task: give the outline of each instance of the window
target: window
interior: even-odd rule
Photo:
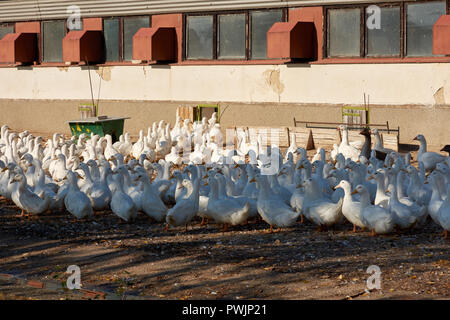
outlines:
[[[371,29],[367,28],[367,56],[400,56],[400,7],[380,7],[380,29],[375,28]]]
[[[213,16],[189,16],[187,19],[187,59],[213,59]]]
[[[276,10],[272,11],[259,11],[251,12],[251,59],[267,59],[267,34],[268,30],[272,27],[274,23],[283,21],[283,14],[282,10]]]
[[[326,7],[326,16],[327,20],[325,36],[326,50],[327,57],[397,57],[432,56],[433,26],[439,17],[446,14],[448,1],[438,1],[434,0],[424,1],[412,2],[385,3],[375,4],[379,10],[373,11],[368,5],[351,5]],[[375,18],[379,12],[379,19]]]
[[[150,26],[150,21],[149,17],[127,17],[123,19],[123,61],[129,61],[133,60],[132,56],[133,50],[133,37],[139,29]]]
[[[361,11],[358,7],[354,9],[341,9],[329,10],[329,35],[328,56],[343,57],[349,57],[360,56],[360,21]]]
[[[111,61],[120,61],[120,47],[119,43],[120,39],[120,18],[115,18],[111,19],[103,19],[103,27],[105,43],[105,60],[110,62]]]
[[[66,30],[65,21],[46,21],[42,23],[42,45],[43,55],[42,60],[45,62],[62,62],[62,40],[66,34]]]
[[[0,41],[6,34],[13,33],[14,33],[14,26],[12,25],[0,25]]]
[[[407,56],[432,56],[432,38],[433,34],[432,30],[434,24],[440,16],[446,13],[446,1],[440,1],[438,2],[428,2],[411,4],[407,4],[406,16],[407,24]]]
[[[245,59],[246,55],[246,18],[245,14],[236,14],[232,15],[218,15],[219,37],[219,44],[218,59]]]
[[[133,60],[133,37],[140,28],[150,27],[151,23],[151,17],[148,16],[140,17],[104,18],[103,21],[103,28],[105,43],[105,62],[116,62],[129,61]]]
[[[185,57],[190,60],[203,59],[209,60],[216,59],[237,59],[241,60],[256,59],[267,59],[267,33],[274,23],[284,21],[285,17],[285,11],[281,9],[277,10],[251,11],[232,12],[203,15],[187,15],[185,26],[186,33],[185,46]]]

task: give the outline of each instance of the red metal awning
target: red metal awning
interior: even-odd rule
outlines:
[[[79,31],[70,31],[63,39],[63,61],[66,62],[78,63],[82,62],[101,62],[104,56],[103,41],[103,32],[96,30],[83,30]]]
[[[450,55],[450,15],[442,15],[436,22],[433,27],[433,54],[440,55]]]
[[[177,42],[176,27],[155,27],[153,28],[141,28],[133,37],[133,60],[154,61],[176,61],[177,57]]]
[[[298,21],[294,22],[279,22],[274,24],[269,30],[267,34],[267,54],[268,58],[273,58],[310,59],[314,57],[314,44],[313,40],[315,36],[315,27],[313,22],[307,22]]]
[[[37,60],[37,33],[12,33],[4,36],[2,40],[0,40],[0,63],[10,63],[14,64],[19,63],[32,63]]]

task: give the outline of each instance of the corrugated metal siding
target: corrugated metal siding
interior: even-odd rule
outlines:
[[[371,2],[377,2],[370,0],[363,1],[359,0],[298,0],[294,1],[280,0],[221,0],[217,1],[195,0],[138,1],[108,0],[75,1],[63,0],[18,0],[14,1],[0,1],[0,22],[13,21],[22,21],[52,19],[63,19],[68,17],[66,10],[69,5],[79,5],[82,17],[89,17],[148,14],[170,13],[194,12],[216,10],[227,10],[284,7],[288,7],[304,5],[346,3]]]

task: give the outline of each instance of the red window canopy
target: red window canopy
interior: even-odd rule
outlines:
[[[442,15],[436,22],[433,27],[433,54],[440,55],[450,55],[450,15]]]
[[[15,64],[20,63],[25,64],[32,63],[37,61],[37,33],[12,33],[4,36],[2,40],[0,40],[0,63],[10,63]]]
[[[298,21],[294,22],[279,22],[274,24],[269,30],[267,34],[267,54],[268,58],[273,58],[310,59],[314,57],[314,47],[315,27],[313,22],[305,22]]]
[[[76,63],[85,62],[102,62],[104,59],[103,32],[96,30],[82,30],[80,31],[70,31],[63,39],[63,61],[66,62]]]
[[[177,57],[177,40],[176,29],[173,27],[155,27],[151,28],[141,28],[133,37],[133,60],[152,61],[176,61]]]

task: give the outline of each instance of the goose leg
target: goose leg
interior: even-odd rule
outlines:
[[[303,224],[304,222],[304,218],[303,214],[300,214],[300,219],[301,217],[300,222],[300,224]]]
[[[23,208],[21,211],[20,217],[24,217],[25,215]]]
[[[376,235],[374,229],[372,229],[370,234],[372,237]]]
[[[356,227],[355,223],[354,225],[353,223],[353,232],[356,233],[357,232]]]
[[[169,226],[166,222],[164,229],[163,227],[163,231],[167,231],[165,232],[169,231]]]
[[[444,239],[447,239],[448,237],[448,230],[444,230]]]
[[[273,225],[270,225],[270,227],[267,233],[273,233]]]
[[[186,222],[185,228],[185,232],[189,231],[188,230],[188,224]]]

